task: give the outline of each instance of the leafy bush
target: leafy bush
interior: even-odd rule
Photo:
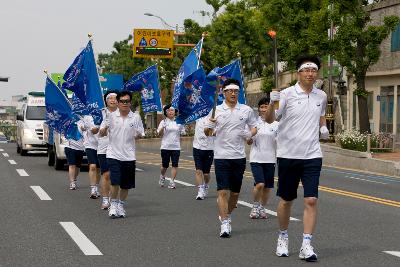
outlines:
[[[366,150],[367,152],[367,134],[365,133],[361,133],[358,131],[353,129],[351,130],[347,130],[342,132],[337,135],[337,140],[342,148],[347,149],[365,152]],[[376,147],[377,145],[377,141],[378,137],[376,134],[372,134],[371,137],[371,147]]]

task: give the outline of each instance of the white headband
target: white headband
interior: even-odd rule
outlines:
[[[312,62],[308,62],[304,63],[299,67],[298,71],[299,73],[302,69],[307,68],[313,68],[317,70],[318,70],[318,68],[317,64],[316,64]]]
[[[106,97],[106,102],[110,97],[115,96],[116,98],[117,94],[115,93],[109,93]]]
[[[241,88],[235,84],[230,84],[226,86],[223,90],[224,91],[229,89],[238,90]]]

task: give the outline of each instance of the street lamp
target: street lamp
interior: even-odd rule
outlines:
[[[155,17],[161,20],[161,21],[164,25],[165,26],[166,26],[172,29],[176,29],[174,30],[178,33],[179,32],[178,25],[177,23],[175,27],[174,27],[169,24],[161,17],[157,15],[155,15],[151,13],[144,13],[144,15],[149,16]]]

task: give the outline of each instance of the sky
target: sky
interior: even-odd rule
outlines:
[[[206,4],[205,0],[107,0],[2,0],[0,7],[0,77],[9,77],[9,82],[0,82],[0,100],[11,100],[12,95],[25,94],[30,91],[44,91],[45,78],[44,69],[51,73],[65,72],[76,56],[87,43],[88,39],[87,34],[93,33],[93,45],[95,53],[107,53],[112,51],[114,42],[125,39],[132,33],[134,28],[165,29],[159,18],[146,16],[143,13],[150,13],[160,16],[169,24],[183,26],[184,19],[191,18],[203,26],[211,20],[207,17],[203,17],[197,12],[203,10],[211,12],[212,8]]]

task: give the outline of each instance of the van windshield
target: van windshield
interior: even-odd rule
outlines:
[[[44,106],[28,106],[26,110],[26,119],[29,120],[45,120],[46,112],[46,107]]]

